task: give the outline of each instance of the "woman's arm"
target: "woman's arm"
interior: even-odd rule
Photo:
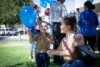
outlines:
[[[62,40],[60,45],[59,46],[57,50],[49,50],[46,52],[50,55],[54,55],[63,56],[69,56],[70,54],[68,50],[67,48],[66,50],[66,47],[64,43],[63,44],[63,40]]]
[[[71,54],[67,51],[69,50],[63,50],[65,51],[59,50],[49,50],[46,52],[50,55],[54,55],[63,56],[69,56]]]

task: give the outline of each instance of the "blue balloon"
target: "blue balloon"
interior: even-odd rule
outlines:
[[[52,6],[53,5],[55,1],[58,1],[56,0],[40,0],[40,5],[45,8],[47,7],[47,3],[51,4],[49,5]]]
[[[57,1],[51,1],[50,4],[50,8],[55,2]]]
[[[58,1],[56,0],[47,0],[48,3],[50,3],[54,1]]]
[[[47,7],[47,0],[40,0],[40,5],[45,8]]]
[[[90,1],[91,3],[95,0],[87,0]]]
[[[31,29],[31,28],[36,26],[36,16],[37,16],[36,12],[32,7],[28,6],[24,7],[23,7],[20,12],[20,19],[23,24],[28,28]]]
[[[47,1],[50,5],[50,7],[58,0],[47,0]]]
[[[48,4],[49,3],[53,0],[47,0]]]

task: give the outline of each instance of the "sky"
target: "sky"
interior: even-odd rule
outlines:
[[[75,10],[76,8],[83,7],[84,2],[88,0],[65,0],[64,6],[65,4],[68,14],[71,10]],[[45,15],[44,14],[45,8],[44,8],[40,6],[40,0],[33,0],[33,2],[41,7],[41,12],[40,15],[41,16]],[[100,0],[94,0],[93,4],[94,3],[96,3],[100,2]],[[48,9],[50,7],[48,3],[47,5]]]
[[[83,7],[84,6],[84,2],[88,0],[75,0],[75,8]],[[93,3],[94,4],[99,2],[100,4],[100,0],[94,0]]]

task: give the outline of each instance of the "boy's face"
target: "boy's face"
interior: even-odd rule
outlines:
[[[41,25],[43,26],[41,27],[47,31],[48,27],[46,23],[42,23]]]

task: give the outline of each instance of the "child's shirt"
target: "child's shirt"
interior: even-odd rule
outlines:
[[[39,52],[46,53],[49,48],[49,43],[46,39],[46,37],[50,38],[50,36],[48,35],[44,36],[40,34],[38,35],[34,35],[34,38],[33,38],[36,42],[37,40],[36,52]]]

